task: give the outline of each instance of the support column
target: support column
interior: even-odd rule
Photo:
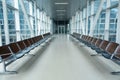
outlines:
[[[110,4],[110,0],[107,0],[107,7],[105,20],[105,29],[104,38],[105,40],[109,40],[109,30],[110,18],[110,8],[109,10]]]
[[[8,24],[8,20],[7,7],[6,0],[2,0],[3,12],[4,21],[4,25],[5,37],[6,44],[9,44],[10,42],[9,31]]]
[[[41,28],[42,30],[42,34],[44,34],[44,19],[43,21],[44,17],[44,12],[42,10],[42,24]]]
[[[86,34],[86,11],[85,13],[86,9],[85,7],[83,10],[83,14],[82,12],[83,16],[83,19],[82,17],[83,23],[83,28],[85,36]]]
[[[42,29],[42,10],[40,13],[40,34],[42,34],[42,31],[41,33]]]
[[[47,16],[47,32],[49,32],[49,16]]]
[[[0,46],[2,46],[2,35],[1,28],[1,24],[0,26]]]
[[[30,13],[28,14],[30,14],[29,18],[31,26],[33,30],[33,34],[35,35],[34,31],[35,29],[33,26],[33,15],[34,17],[33,12],[33,8],[32,3],[33,2],[29,1],[29,9]]]
[[[74,31],[74,15],[72,18],[72,34]]]
[[[119,43],[120,43],[120,0],[119,1],[118,11],[118,15],[117,19],[118,17],[117,27],[116,38],[116,42]]]
[[[77,33],[79,33],[79,10],[78,13],[77,19],[78,18],[77,24],[78,28]]]
[[[75,31],[77,34],[77,13],[76,11],[75,20]]]
[[[49,27],[48,16],[47,17],[47,26],[46,27],[48,33]]]
[[[46,27],[47,29],[47,17],[45,13],[45,34],[47,31]]]
[[[73,32],[75,32],[75,16],[73,16]]]
[[[45,28],[45,33],[47,33],[47,26],[48,26],[47,15],[46,18],[45,23],[46,21]]]
[[[34,1],[34,12],[35,24],[35,34],[37,37],[37,32],[38,28],[37,23],[37,8],[36,1]]]
[[[78,18],[79,16],[79,32],[77,32],[81,34],[81,30],[80,26],[81,28],[80,19],[80,10],[78,14],[79,14]]]
[[[80,11],[80,18],[81,24],[80,22],[81,26],[81,30],[82,34],[85,34],[85,28],[84,23],[82,19],[82,15],[83,11]]]
[[[46,12],[45,14],[45,26],[44,30],[45,28],[45,33],[46,33],[47,21]]]
[[[79,19],[80,17],[80,34],[82,34],[82,24],[81,19],[82,15],[81,12],[82,14],[81,10],[80,12],[79,15],[80,13]]]
[[[53,24],[51,19],[49,19],[50,21],[50,30],[49,33],[50,31],[52,35],[53,33]]]
[[[15,5],[14,3],[14,5],[17,10],[15,10],[15,20],[16,32],[16,40],[19,41],[21,40],[20,35],[20,24],[19,11],[19,7],[18,0],[14,0]]]
[[[38,30],[37,28],[38,32],[38,35],[40,35],[40,12],[38,8],[37,11],[37,17],[38,21],[37,24]]]
[[[42,19],[43,23],[42,21],[43,26],[42,24],[43,28],[43,34],[45,34],[45,12],[44,11],[42,15]]]
[[[88,22],[89,10],[89,0],[87,2],[86,15],[86,35],[88,35]]]
[[[69,25],[69,32],[71,35],[71,20],[70,18]]]
[[[46,32],[46,15],[44,11],[44,35]]]
[[[24,14],[25,18],[27,22],[31,33],[31,37],[35,36],[34,35],[32,24],[31,25],[30,20],[26,11],[23,0],[19,0],[22,10]]]
[[[50,18],[49,16],[48,21],[49,25],[48,23],[49,27],[48,33],[49,32],[51,32],[51,26],[50,28],[51,23]]]
[[[91,11],[90,24],[90,30],[91,32],[94,22],[93,24],[94,20],[93,22],[94,18],[94,15],[93,17],[94,13],[94,1],[92,1],[91,4]],[[90,31],[89,34],[90,36]]]
[[[97,12],[94,19],[94,23],[92,27],[91,25],[90,34],[90,36],[93,36],[95,27],[99,18],[100,12],[101,14],[103,3],[104,5],[104,0],[101,0],[101,2]]]
[[[75,32],[74,31],[74,28],[73,25],[74,27],[73,22],[73,17],[75,16],[72,16],[71,23],[71,33]]]
[[[74,32],[76,32],[76,24],[75,15],[74,17],[74,24],[73,22],[74,26],[73,25],[74,28]]]
[[[52,22],[49,16],[49,32],[53,33],[52,32],[52,28],[51,30],[52,24]]]
[[[70,20],[70,32],[72,35],[72,17]]]
[[[49,19],[50,23],[49,27],[50,27],[49,33],[50,31],[52,35],[53,33],[53,24],[51,19]]]
[[[48,31],[46,32],[50,32],[50,17],[48,15]]]
[[[77,33],[79,33],[79,12],[77,12]]]
[[[46,33],[46,27],[47,23],[46,16],[46,12],[44,18],[45,16],[45,24],[43,25],[45,25],[44,29],[44,33]]]
[[[47,15],[46,27],[46,34],[48,31],[49,27],[48,23],[49,25],[48,21],[48,17]]]

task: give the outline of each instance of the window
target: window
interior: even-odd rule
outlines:
[[[109,0],[111,1],[111,5],[119,4],[118,3],[118,1],[120,0]]]
[[[105,24],[105,16],[106,12],[104,11],[102,11],[98,20],[97,23],[94,33],[94,36],[97,37],[101,38],[102,40],[104,38],[104,34]]]
[[[110,9],[110,22],[109,27],[110,25],[109,30],[109,41],[116,41],[116,36],[117,22],[117,13],[118,11],[117,7],[115,8]]]

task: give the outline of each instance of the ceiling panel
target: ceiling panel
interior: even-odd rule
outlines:
[[[86,3],[87,0],[35,0],[37,1],[37,5],[39,6],[41,10],[43,9],[47,14],[48,15],[55,20],[66,20],[70,19],[72,15],[74,15],[77,10],[80,9],[81,9],[85,6],[86,6],[87,1]],[[56,5],[55,2],[59,3],[63,3],[67,2],[69,4],[66,5],[62,5],[64,4],[60,5]],[[65,11],[55,11],[57,10],[67,10]]]

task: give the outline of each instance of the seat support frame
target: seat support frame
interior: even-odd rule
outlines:
[[[17,74],[19,72],[15,71],[7,71],[6,69],[6,65],[4,60],[2,60],[0,64],[0,74]]]

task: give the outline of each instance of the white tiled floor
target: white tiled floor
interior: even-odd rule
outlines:
[[[33,50],[33,52],[36,52],[36,56],[35,57],[31,56],[26,56],[16,62],[12,64],[17,64],[14,66],[20,66],[22,66],[17,68],[17,69],[19,73],[18,74],[10,75],[0,75],[0,80],[120,80],[120,75],[111,75],[110,72],[114,70],[113,66],[109,66],[109,64],[115,64],[108,60],[107,60],[100,56],[93,57],[89,55],[95,52],[91,50],[91,49],[85,46],[79,46],[82,44],[79,44],[70,40],[68,35],[56,35],[56,37],[45,50],[42,54],[41,52],[43,51],[39,49],[40,47],[35,50]],[[22,63],[19,65],[18,64],[19,61]],[[120,67],[116,65],[115,67]],[[32,53],[32,50],[31,52]]]

